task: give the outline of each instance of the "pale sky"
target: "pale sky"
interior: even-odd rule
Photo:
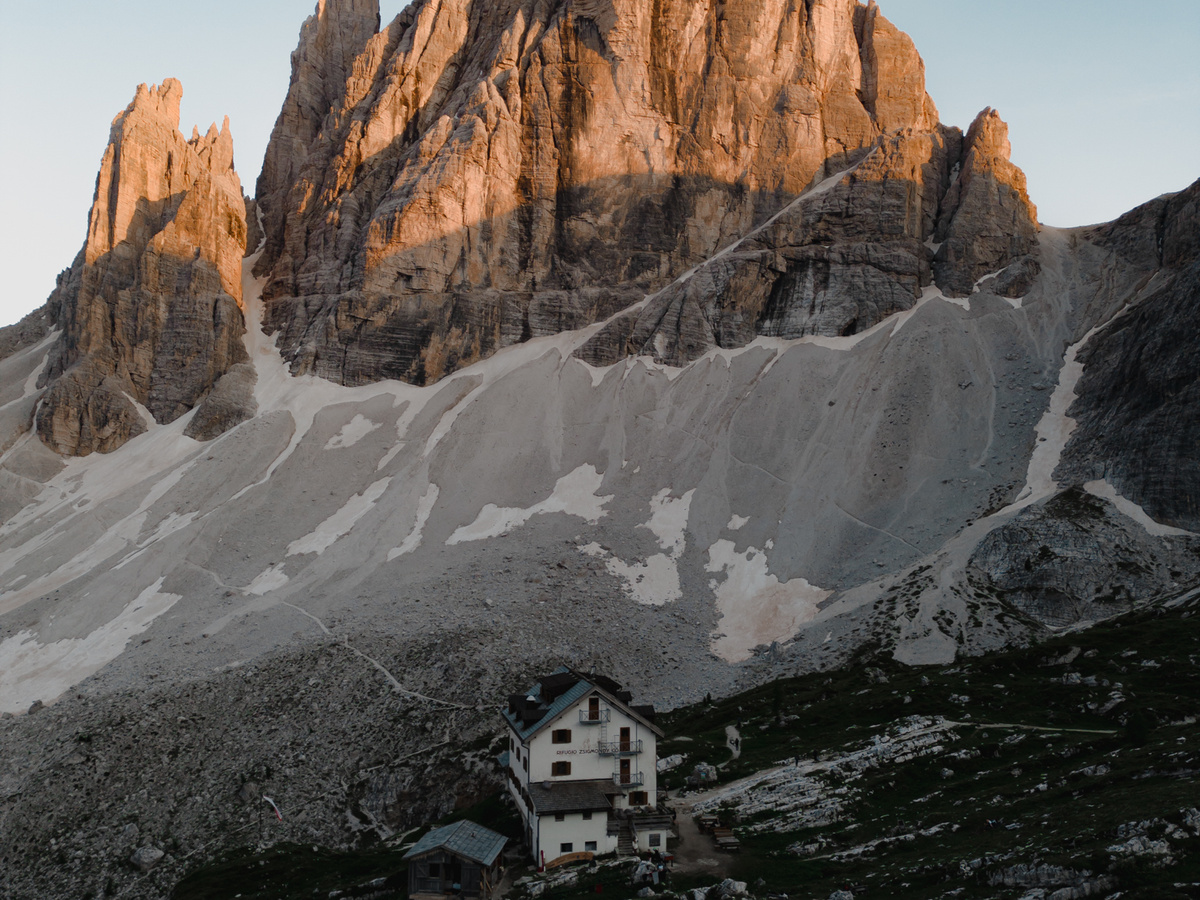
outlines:
[[[303,19],[313,11],[315,0],[208,0],[202,5],[143,0],[65,0],[53,3],[0,0],[0,98],[4,120],[0,130],[0,325],[9,324],[43,303],[82,245],[97,172],[112,118],[128,104],[138,84],[174,77],[183,82],[182,130],[231,117],[237,167],[247,193],[252,193],[268,138],[288,85],[290,58]],[[882,13],[911,35],[926,62],[928,87],[944,122],[966,128],[979,110],[991,105],[1010,123],[1014,161],[1024,169],[1042,222],[1063,227],[1105,221],[1164,192],[1182,190],[1200,174],[1200,0],[1160,0],[1150,5],[1106,0],[878,0]],[[385,23],[406,5],[406,0],[382,0]]]

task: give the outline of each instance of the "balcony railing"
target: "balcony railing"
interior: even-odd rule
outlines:
[[[642,787],[645,783],[645,775],[641,772],[630,772],[628,773],[614,773],[613,778],[614,784],[620,787]]]
[[[643,740],[624,740],[618,741],[599,742],[598,746],[600,755],[605,756],[631,756],[639,754],[643,752]]]
[[[611,710],[607,708],[603,708],[596,710],[579,710],[579,722],[583,725],[592,725],[608,723],[611,717]]]

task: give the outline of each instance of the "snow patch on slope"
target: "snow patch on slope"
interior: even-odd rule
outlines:
[[[415,522],[411,532],[398,547],[389,552],[387,558],[389,562],[417,550],[423,539],[423,531],[441,492],[437,485],[431,483],[419,502]]]
[[[142,592],[114,619],[82,638],[70,638],[42,645],[30,631],[23,631],[0,644],[0,712],[22,713],[35,701],[51,702],[78,683],[98,671],[122,653],[131,638],[146,631],[155,620],[172,608],[181,596],[159,592],[165,579],[161,578]]]
[[[580,518],[593,525],[608,514],[604,508],[613,496],[597,496],[604,478],[592,465],[584,465],[559,479],[550,497],[528,509],[503,508],[490,504],[485,505],[474,522],[456,530],[446,542],[450,545],[498,537],[524,524],[536,515],[562,513]]]
[[[586,555],[605,560],[606,569],[613,575],[625,582],[624,589],[629,597],[640,604],[650,606],[662,606],[682,598],[682,593],[677,561],[664,554],[656,554],[643,562],[627,563],[613,556],[596,542],[580,548]]]
[[[686,537],[685,533],[695,489],[689,491],[678,499],[671,499],[671,488],[663,488],[650,502],[652,512],[650,521],[637,527],[649,529],[657,538],[662,549],[669,552],[673,559],[678,559],[682,554],[686,545]]]
[[[694,489],[677,499],[671,499],[671,488],[664,488],[650,500],[651,517],[648,522],[637,526],[651,531],[656,537],[660,546],[665,552],[654,555],[643,561],[629,563],[611,554],[598,544],[590,544],[580,549],[587,555],[605,560],[607,571],[624,582],[624,590],[629,597],[642,605],[662,606],[683,598],[678,563],[686,548],[686,530]]]
[[[1077,425],[1077,421],[1067,415],[1067,411],[1077,398],[1077,386],[1083,374],[1084,364],[1077,359],[1079,351],[1100,331],[1110,323],[1104,323],[1093,328],[1078,342],[1067,349],[1057,385],[1047,409],[1036,427],[1037,441],[1027,469],[1026,486],[1008,510],[1019,510],[1057,492],[1059,486],[1052,475],[1061,461],[1062,454]]]
[[[281,563],[270,567],[259,575],[245,588],[245,592],[257,596],[261,596],[283,587],[290,581],[284,570],[285,565]]]
[[[361,414],[357,414],[353,419],[342,428],[340,432],[329,440],[324,446],[325,450],[341,449],[352,447],[369,434],[381,427],[378,423],[374,423]]]
[[[1122,513],[1137,522],[1152,536],[1196,536],[1194,532],[1162,524],[1153,519],[1141,506],[1119,494],[1115,487],[1105,480],[1095,480],[1084,485],[1085,490],[1092,495],[1110,502]]]
[[[813,620],[819,612],[818,605],[834,593],[815,586],[801,578],[781,583],[771,572],[765,552],[754,548],[739,552],[732,541],[720,540],[710,547],[706,572],[727,574],[724,582],[710,581],[721,617],[712,645],[713,652],[732,664],[751,658],[754,647],[792,638],[801,625]]]
[[[321,554],[352,529],[357,522],[372,509],[393,480],[389,477],[377,481],[360,494],[355,495],[337,512],[327,519],[310,534],[289,544],[287,552],[288,556],[302,555],[310,553]]]

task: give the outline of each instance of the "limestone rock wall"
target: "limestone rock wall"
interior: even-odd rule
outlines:
[[[62,274],[48,304],[52,320],[62,332],[40,383],[50,385],[36,420],[40,436],[54,450],[70,456],[112,451],[147,427],[139,404],[159,423],[171,422],[191,409],[229,368],[244,361],[241,270],[247,235],[244,200],[233,164],[233,144],[228,124],[185,139],[178,129],[182,86],[170,78],[160,86],[140,86],[130,106],[114,119],[109,144],[103,156],[84,246],[71,268]]]
[[[963,155],[944,205],[935,240],[940,244],[934,266],[939,286],[953,295],[964,296],[971,294],[978,280],[1021,262],[1019,277],[1007,281],[1005,294],[1013,298],[1021,297],[1037,274],[1037,262],[1028,258],[1036,246],[1037,224],[1036,209],[1028,197],[1024,173],[1011,162],[1011,148],[1007,126],[996,112],[989,107],[978,116],[967,133]]]
[[[978,277],[999,271],[1000,294],[1021,296],[1038,273],[1036,213],[1024,191],[1024,175],[1009,162],[1003,122],[989,109],[981,113],[965,139],[959,130],[940,126],[924,132],[910,129],[886,135],[841,179],[798,199],[773,220],[691,274],[651,297],[643,309],[613,319],[578,355],[600,366],[630,355],[648,355],[665,364],[684,365],[714,348],[740,348],[760,336],[786,338],[851,336],[867,330],[889,316],[912,308],[931,282],[950,295],[970,294]],[[942,230],[949,234],[940,248],[935,242]],[[946,252],[952,241],[959,250]]]
[[[747,233],[809,186],[895,131],[936,129],[937,111],[925,93],[923,65],[911,42],[871,7],[848,0],[757,0],[735,4],[696,0],[420,0],[377,34],[378,4],[361,0],[326,0],[305,25],[293,61],[292,84],[257,187],[268,241],[258,272],[267,275],[268,321],[297,372],[311,372],[349,384],[390,377],[426,382],[505,345],[601,320],[634,303]]]
[[[1123,267],[1142,276],[1144,287],[1128,311],[1095,336],[1079,353],[1086,367],[1077,389],[1078,399],[1067,412],[1078,422],[1056,476],[1061,481],[1077,483],[1106,478],[1125,496],[1142,506],[1154,519],[1181,528],[1200,532],[1200,421],[1194,413],[1200,403],[1200,346],[1195,339],[1200,321],[1200,181],[1178,195],[1154,201],[1098,231],[1097,240],[1121,254]]]

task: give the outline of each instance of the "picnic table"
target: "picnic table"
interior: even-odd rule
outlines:
[[[718,849],[730,852],[737,852],[740,848],[740,842],[729,828],[715,827],[712,832],[716,844]]]

